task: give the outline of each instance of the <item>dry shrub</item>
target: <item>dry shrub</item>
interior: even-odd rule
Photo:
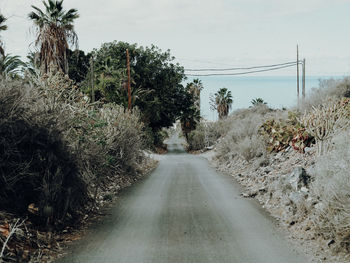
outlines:
[[[313,88],[311,92],[307,97],[301,107],[302,111],[308,111],[312,110],[312,107],[316,107],[324,103],[331,98],[334,99],[340,99],[344,97],[350,97],[350,77],[348,77],[338,80],[332,79],[324,80],[320,80],[318,88]]]
[[[208,142],[207,144],[206,136],[207,132],[206,127],[204,123],[199,123],[201,124],[197,125],[196,129],[192,131],[188,134],[187,140],[188,146],[188,150],[199,150],[203,149],[208,146],[210,146]]]
[[[223,120],[219,120],[216,122],[202,122],[198,125],[197,126],[195,130],[190,133],[189,133],[187,142],[189,150],[199,150],[212,146],[216,143],[218,139],[225,135],[229,129],[228,125],[229,123],[227,121]]]
[[[34,84],[32,88],[22,83],[15,83],[1,82],[0,89],[0,207],[19,213],[26,213],[29,204],[34,204],[38,209],[37,217],[42,221],[46,218],[54,219],[55,224],[60,224],[68,219],[77,218],[78,212],[83,209],[89,196],[93,197],[93,192],[109,177],[133,172],[143,158],[142,150],[144,137],[142,131],[143,125],[140,121],[140,115],[136,109],[132,112],[125,111],[123,107],[112,104],[105,105],[91,104],[66,76],[59,72],[54,75],[45,76]]]
[[[315,166],[315,180],[312,185],[311,190],[320,203],[315,208],[313,218],[318,231],[325,239],[334,239],[339,246],[350,248],[350,204],[349,200],[350,186],[349,174],[350,166],[350,135],[348,132],[344,132],[334,138],[334,149],[317,159]]]
[[[264,138],[258,134],[259,128],[267,117],[275,113],[265,105],[260,105],[248,109],[238,110],[231,114],[226,120],[231,128],[227,133],[227,135],[219,142],[217,149],[217,156],[219,160],[224,161],[231,159],[237,156],[248,161],[256,157],[259,157],[265,154]]]
[[[189,150],[200,150],[212,146],[216,143],[218,139],[226,135],[230,128],[231,124],[226,117],[225,119],[221,119],[215,122],[202,122],[197,125],[196,129],[189,133],[187,141]]]
[[[142,131],[143,125],[140,120],[140,112],[136,109],[131,112],[126,111],[123,107],[115,104],[90,104],[87,99],[80,93],[69,78],[61,73],[55,75],[47,77],[41,85],[42,108],[51,115],[57,116],[55,120],[61,128],[65,138],[72,150],[79,158],[79,165],[81,170],[85,170],[85,180],[100,180],[105,174],[116,173],[131,172],[136,165],[143,157],[141,150],[143,146],[144,135]]]
[[[237,142],[235,147],[240,156],[247,161],[249,161],[257,157],[261,157],[261,156],[265,155],[265,149],[266,147],[264,141],[262,137],[258,135],[251,135],[253,136],[243,138],[241,141]]]
[[[0,122],[0,205],[3,209],[22,214],[27,211],[29,204],[34,203],[38,208],[38,218],[52,218],[58,224],[66,220],[67,213],[70,219],[77,216],[76,210],[81,208],[86,198],[86,187],[79,175],[74,156],[65,142],[61,132],[52,120],[45,114],[32,108],[31,105],[37,101],[39,97],[31,97],[30,93],[33,92],[29,87],[19,82],[12,83],[1,81],[0,86],[0,103],[1,107]]]
[[[127,111],[122,107],[114,104],[106,104],[99,110],[100,119],[105,121],[106,128],[101,129],[104,138],[106,138],[105,144],[106,154],[108,157],[108,163],[113,165],[113,169],[117,169],[121,172],[125,172],[132,173],[137,164],[143,161],[144,156],[142,150],[144,143],[143,125],[140,121],[141,116],[139,111],[136,109],[131,112]]]

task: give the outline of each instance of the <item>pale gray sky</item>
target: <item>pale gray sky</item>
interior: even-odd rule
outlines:
[[[307,58],[307,72],[311,75],[350,75],[350,19],[348,15],[350,8],[350,0],[158,0],[108,0],[98,1],[76,0],[64,0],[65,9],[77,8],[81,17],[76,21],[75,26],[79,39],[79,48],[85,51],[90,51],[94,48],[98,48],[102,43],[117,40],[144,45],[154,44],[164,50],[169,49],[179,62],[187,68],[239,66],[251,66],[284,62],[295,60],[296,43],[299,43],[301,56]],[[8,19],[9,29],[2,36],[8,53],[24,56],[28,53],[28,47],[35,37],[31,32],[32,24],[26,17],[31,10],[30,5],[43,6],[40,0],[0,0],[0,10]],[[294,75],[294,69],[285,69],[271,74]]]

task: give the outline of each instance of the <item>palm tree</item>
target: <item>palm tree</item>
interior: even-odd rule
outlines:
[[[261,98],[256,98],[252,100],[251,103],[254,107],[255,106],[265,105],[268,103],[266,102]]]
[[[8,26],[7,28],[7,25],[3,24],[5,23],[7,19],[1,14],[0,15],[0,32],[3,31],[7,30]],[[0,39],[0,53],[3,57],[4,56],[4,52],[3,43],[1,40],[1,37]]]
[[[211,108],[214,110],[217,110],[219,117],[219,119],[222,119],[228,116],[229,110],[231,109],[233,101],[231,93],[227,88],[221,88],[221,89],[213,95],[210,99]]]
[[[10,77],[12,78],[17,76],[17,74],[22,70],[20,69],[26,65],[25,63],[21,61],[19,56],[12,56],[8,54],[9,55],[0,56],[0,76],[4,78],[8,78]]]
[[[200,121],[201,119],[200,114],[196,106],[192,106],[184,111],[181,116],[180,119],[182,131],[185,136],[185,137],[188,142],[188,135],[191,131],[195,130],[197,125]]]
[[[203,86],[201,80],[197,79],[194,79],[193,82],[187,84],[187,88],[188,90],[192,95],[194,99],[194,104],[197,108],[200,115],[200,93],[203,88]]]
[[[32,5],[32,9],[36,10],[28,14],[29,18],[34,22],[37,32],[37,38],[34,44],[40,48],[40,59],[41,69],[43,73],[47,73],[51,71],[56,71],[61,70],[65,73],[68,73],[68,61],[66,52],[69,47],[69,43],[76,46],[78,42],[76,32],[75,34],[73,23],[79,16],[76,9],[71,9],[67,11],[63,10],[63,0],[47,0],[47,2],[43,1],[45,7],[45,11],[43,11],[37,7]]]
[[[36,75],[36,72],[38,72],[40,68],[39,54],[40,53],[31,51],[31,52],[28,53],[27,57],[27,61],[25,70],[27,74],[32,75]]]

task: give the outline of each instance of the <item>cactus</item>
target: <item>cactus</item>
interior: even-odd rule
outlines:
[[[262,135],[267,139],[267,150],[270,152],[278,152],[290,146],[294,149],[300,152],[304,152],[305,147],[309,146],[313,142],[313,137],[307,132],[305,128],[298,120],[298,112],[288,112],[288,120],[278,120],[272,119],[268,120],[260,127],[259,132]]]
[[[301,121],[306,128],[307,132],[315,138],[317,147],[317,154],[322,155],[330,149],[332,137],[349,126],[350,110],[350,101],[347,97],[338,101],[330,100],[323,104],[317,107],[313,107],[311,113],[305,113],[301,120]]]

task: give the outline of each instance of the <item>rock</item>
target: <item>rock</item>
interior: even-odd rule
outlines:
[[[280,203],[284,205],[282,206],[290,206],[292,203],[291,199],[284,195],[284,196],[281,197],[281,199]]]
[[[269,168],[267,167],[270,163],[270,160],[267,158],[261,158],[263,159],[259,160],[259,164],[257,164],[261,167],[266,167]],[[271,169],[270,167],[269,169]]]
[[[304,150],[305,153],[308,154],[313,154],[315,152],[315,148],[313,147],[305,147]]]
[[[263,193],[262,194],[267,192],[267,189],[264,187],[263,187],[259,189],[259,193]]]
[[[303,187],[307,187],[309,185],[311,177],[306,173],[305,169],[299,166],[300,167],[296,167],[291,174],[287,177],[289,181],[289,183],[294,191],[298,191],[299,190]]]
[[[329,247],[336,242],[334,241],[336,240],[331,239],[333,240],[328,241],[327,243],[328,247]]]
[[[305,195],[303,193],[299,192],[292,192],[291,194],[290,192],[289,198],[293,204],[297,205],[295,206],[300,206],[301,204],[305,202]]]
[[[283,152],[281,151],[279,152],[275,155],[273,159],[277,161],[284,161],[285,159],[283,156]]]
[[[315,209],[319,210],[323,210],[325,207],[325,206],[322,202],[318,202],[320,203],[315,204]]]
[[[309,196],[309,197],[306,198],[305,202],[305,206],[308,210],[312,210],[317,203],[314,198],[313,198]]]
[[[270,174],[268,173],[272,172],[272,168],[270,167],[265,167],[263,170],[263,172],[266,174]]]
[[[241,196],[245,198],[254,198],[257,194],[257,192],[251,192],[249,193],[242,193]]]
[[[309,193],[309,189],[303,186],[303,187],[300,188],[300,192],[301,192],[306,195]]]
[[[291,145],[290,147],[289,145],[284,151],[287,153],[291,151],[292,149]]]

